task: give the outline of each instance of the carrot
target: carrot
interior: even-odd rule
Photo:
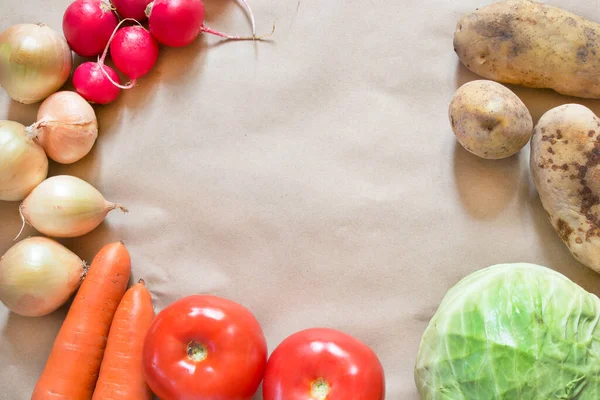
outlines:
[[[33,392],[31,400],[91,400],[101,364],[111,323],[119,303],[127,288],[131,270],[129,253],[122,242],[105,245],[95,257],[91,265],[87,276],[79,288],[52,348],[49,358]]]
[[[145,380],[143,373],[143,362],[142,358],[144,339],[155,316],[150,293],[141,279],[138,284],[131,287],[125,294],[119,305],[112,323],[104,356],[95,390],[93,394],[93,400],[152,400],[152,393]]]

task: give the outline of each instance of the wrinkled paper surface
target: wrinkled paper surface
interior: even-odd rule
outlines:
[[[85,159],[69,167],[51,163],[50,175],[71,174],[89,181],[110,200],[126,205],[131,213],[112,212],[99,228],[83,237],[61,241],[89,263],[104,244],[123,239],[132,256],[134,281],[143,277],[152,293],[157,312],[178,298],[197,293],[210,293],[236,300],[249,308],[263,325],[270,352],[287,336],[304,328],[324,326],[343,330],[370,345],[380,357],[386,373],[388,399],[418,400],[412,374],[420,337],[446,291],[460,279],[473,271],[498,263],[529,262],[545,265],[567,275],[586,289],[600,294],[600,277],[574,260],[553,230],[542,209],[528,170],[529,146],[510,160],[484,161],[464,151],[454,138],[447,117],[448,104],[457,86],[477,78],[460,65],[452,47],[453,30],[461,15],[488,4],[490,0],[416,1],[300,0],[251,0],[259,32],[269,32],[273,21],[280,16],[272,43],[226,42],[205,35],[184,49],[162,48],[156,68],[110,106],[95,106],[101,131],[95,148]],[[0,399],[28,400],[64,318],[66,307],[44,318],[25,318],[10,313],[0,305]],[[17,23],[42,21],[61,32],[62,14],[70,1],[5,2],[1,7],[0,30]],[[242,8],[232,0],[206,0],[208,26],[243,35],[251,30]],[[547,110],[563,103],[580,102],[600,114],[600,101],[570,98],[548,91],[512,87],[530,109],[535,121]],[[20,227],[17,203],[1,203],[0,208],[0,253],[6,252]],[[18,105],[0,90],[0,117],[27,124],[34,123],[38,105]],[[553,4],[600,22],[600,9],[595,1],[551,0]],[[28,228],[25,235],[37,234]]]

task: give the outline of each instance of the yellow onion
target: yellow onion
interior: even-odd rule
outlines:
[[[95,113],[91,105],[82,97],[78,93],[70,91],[60,91],[49,96],[40,106],[37,116],[37,122],[27,128],[28,132],[37,138],[38,142],[42,145],[48,157],[59,163],[66,164],[74,163],[87,155],[93,146],[98,136],[98,126]]]
[[[18,24],[10,27],[0,34],[0,84],[13,99],[24,104],[29,104],[39,102],[58,90],[64,85],[70,75],[72,67],[72,54],[66,40],[53,29],[43,24]]]
[[[19,123],[11,121],[0,120],[0,200],[9,201],[18,201],[22,200],[39,184],[47,177],[48,169],[48,159],[42,147],[30,137],[27,135],[25,126]]]
[[[25,223],[29,224],[45,235],[56,237],[77,237],[89,233],[102,223],[109,212],[117,208],[127,213],[126,208],[119,204],[106,201],[100,192],[91,185],[83,180],[72,176],[62,175],[48,178],[34,189],[21,204],[20,211]]]
[[[42,237],[31,237],[19,242],[10,248],[0,259],[0,300],[12,311],[20,315],[34,317],[48,314],[56,310],[66,302],[80,285],[85,272],[85,264],[78,256],[62,245],[50,239]]]

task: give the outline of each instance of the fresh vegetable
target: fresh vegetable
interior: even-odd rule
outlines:
[[[0,84],[12,99],[22,103],[27,104],[39,102],[58,90],[65,84],[70,75],[72,68],[72,54],[64,38],[51,28],[43,24],[18,24],[10,27],[0,35]]]
[[[100,192],[91,185],[80,178],[64,175],[49,178],[36,187],[22,203],[20,209],[24,222],[29,224],[45,235],[56,237],[77,237],[89,233],[102,223],[108,213],[117,208],[127,213],[126,208],[119,204],[106,201]]]
[[[149,72],[155,64],[158,58],[159,48],[158,44],[149,32],[142,26],[129,26],[118,30],[115,35],[110,44],[110,51],[111,57],[117,69],[134,81]]]
[[[30,137],[27,134],[25,128],[22,124],[12,121],[0,120],[0,200],[9,201],[18,201],[22,200],[40,183],[47,177],[48,169],[48,159],[42,147]]]
[[[145,12],[147,6],[152,0],[111,0],[112,4],[116,9],[119,14],[124,18],[130,18],[142,22],[147,18]]]
[[[289,336],[274,351],[268,361],[263,384],[263,400],[345,400],[350,399],[373,400],[383,400],[385,396],[385,379],[382,366],[377,356],[367,345],[344,333],[333,329],[308,329]]]
[[[205,32],[229,39],[238,40],[255,40],[261,38],[256,36],[255,31],[254,16],[247,2],[243,0],[243,2],[249,12],[253,26],[253,32],[252,36],[235,36],[216,31],[203,25],[205,17],[205,9],[202,0],[155,0],[149,4],[145,12],[148,17],[150,33],[162,44],[173,47],[182,47],[191,44],[201,32]]]
[[[132,75],[138,77],[143,75],[151,69],[158,56],[158,44],[144,28],[140,26],[146,34],[136,31],[132,31],[128,28],[119,29],[122,24],[129,21],[138,22],[130,19],[123,19],[118,23],[108,41],[104,50],[97,63],[93,63],[85,66],[77,77],[78,81],[76,90],[86,93],[85,97],[90,101],[106,104],[115,100],[119,93],[120,89],[129,89],[135,86],[135,77],[126,85],[121,85],[119,78],[115,71],[104,65],[109,49],[116,51],[117,65]],[[118,35],[118,39],[114,49],[111,45]],[[125,34],[120,33],[125,29]]]
[[[250,400],[257,390],[262,379],[267,359],[267,347],[262,329],[253,315],[244,307],[227,299],[206,295],[193,295],[178,300],[161,311],[156,317],[146,337],[143,352],[145,378],[153,392],[160,398],[172,400],[195,399]]]
[[[158,0],[150,3],[146,12],[149,22],[149,28],[151,33],[161,44],[174,47],[182,47],[188,45],[194,41],[199,34],[203,24],[205,12],[203,4],[201,0],[188,0],[184,1],[170,0]]]
[[[113,12],[109,3],[102,0],[76,0],[69,5],[64,14],[62,24],[65,37],[69,45],[73,51],[81,56],[87,57],[96,56],[102,53],[113,31],[116,27],[118,23],[118,19],[115,13]]]
[[[120,88],[112,83],[111,80],[115,82],[119,83],[120,79],[117,73],[107,65],[96,62],[85,62],[75,69],[73,76],[73,84],[78,94],[79,94],[89,102],[104,105],[116,100],[120,92]]]
[[[143,372],[142,350],[145,337],[154,317],[154,312],[151,296],[142,279],[137,284],[131,287],[124,295],[118,307],[111,325],[110,331],[96,386],[93,395],[93,400],[151,400],[153,395],[144,379]]]
[[[536,125],[531,144],[530,167],[533,179],[543,205],[555,230],[577,260],[594,270],[600,273],[600,218],[598,214],[600,207],[600,119],[589,109],[579,104],[568,104],[554,108],[543,115]]]
[[[457,90],[451,102],[449,109],[449,116],[453,130],[460,144],[468,151],[480,157],[488,159],[500,159],[512,156],[520,151],[529,141],[532,135],[533,127],[532,118],[526,106],[514,93],[504,86],[493,81],[479,80],[466,83]]]
[[[36,137],[38,141],[43,147],[48,157],[59,163],[70,164],[78,161],[88,154],[95,142],[98,135],[98,126],[95,112],[88,102],[77,93],[69,91],[60,91],[47,98],[40,106],[37,116],[37,122],[27,128],[28,132]]]
[[[486,78],[505,83],[516,84],[538,88],[549,88],[563,94],[587,98],[600,98],[600,33],[600,25],[556,7],[528,0],[505,0],[483,7],[461,19],[458,23],[454,38],[454,48],[461,62],[474,73]]]
[[[130,255],[122,242],[105,245],[95,257],[83,282],[75,297],[52,348],[50,355],[32,394],[31,400],[64,399],[91,399],[98,376],[111,324],[116,310],[127,288],[131,270]]]
[[[42,316],[53,312],[65,303],[79,286],[84,275],[85,270],[83,261],[75,254],[62,245],[50,239],[42,237],[30,237],[19,242],[11,247],[0,259],[0,299],[9,309],[17,314],[30,317]]]
[[[600,382],[598,378],[600,325],[600,300],[557,272],[538,265],[526,264],[505,264],[487,268],[474,273],[463,279],[448,292],[426,329],[419,348],[415,371],[415,381],[422,400],[472,399],[485,400],[542,399],[563,399],[594,400],[600,398]]]

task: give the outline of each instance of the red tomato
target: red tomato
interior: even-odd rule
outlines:
[[[267,347],[263,332],[257,320],[246,308],[232,301],[213,296],[203,295],[195,295],[180,299],[161,311],[156,317],[145,339],[143,357],[145,378],[152,391],[163,400],[250,400],[258,388],[263,376],[267,359]]]
[[[367,345],[344,333],[330,329],[309,329],[294,334],[285,339],[273,352],[268,362],[263,384],[263,400],[383,400],[385,396],[385,380],[382,366],[377,356]]]

